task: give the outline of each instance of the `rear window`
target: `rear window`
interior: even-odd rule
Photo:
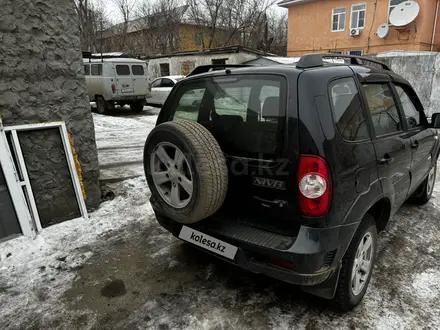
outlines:
[[[118,75],[122,76],[126,76],[130,75],[130,69],[128,65],[116,65],[116,71]]]
[[[141,65],[133,65],[132,67],[132,71],[133,75],[139,75],[141,76],[145,74],[144,69],[145,68]]]
[[[84,65],[84,69],[85,75],[90,75],[90,65]]]
[[[276,157],[281,152],[285,120],[285,107],[286,99],[285,78],[274,75],[244,75],[207,78],[190,81],[179,88],[172,107],[173,111],[173,120],[194,120],[205,126],[216,138],[225,153],[237,156],[257,158],[262,157],[266,159]]]

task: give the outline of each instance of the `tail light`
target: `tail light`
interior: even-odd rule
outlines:
[[[299,161],[298,169],[297,173],[299,194],[299,203],[300,211],[305,215],[315,217],[324,215],[328,211],[330,204],[331,180],[330,173],[327,164],[323,158],[313,155],[301,155]]]
[[[115,93],[116,89],[116,85],[114,84],[111,85],[111,86],[113,94]]]

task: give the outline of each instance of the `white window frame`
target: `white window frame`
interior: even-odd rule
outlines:
[[[391,8],[394,8],[398,5],[391,5],[391,0],[388,0],[388,10],[387,19],[388,25],[392,26],[392,24],[390,22],[390,16]],[[403,3],[406,0],[402,0]]]
[[[27,237],[34,238],[36,237],[36,225],[33,220],[23,192],[17,172],[9,148],[4,128],[0,117],[0,165],[3,170],[3,172],[8,189],[21,230],[23,235]]]
[[[42,230],[41,224],[31,185],[17,132],[22,131],[32,131],[53,128],[58,128],[60,133],[61,138],[75,193],[79,210],[83,219],[88,221],[88,215],[85,203],[70,144],[66,126],[64,122],[55,122],[35,124],[31,124],[11,126],[2,128],[0,120],[0,144],[3,140],[10,156],[12,154],[7,142],[5,132],[10,132],[11,134],[13,151],[16,156],[18,165],[18,169],[16,169],[11,157],[12,165],[12,169],[21,194],[25,204],[25,209],[16,208],[16,212],[18,213],[26,209],[29,213],[31,219],[23,220],[19,220],[24,236],[35,237],[36,233]],[[26,204],[26,200],[21,187],[25,188],[30,206]],[[7,169],[7,173],[4,173],[6,177],[11,177],[11,171]],[[17,173],[21,173],[22,181]],[[25,219],[25,215],[20,215]],[[16,215],[21,219],[19,214]],[[28,224],[21,222],[27,222]]]
[[[353,29],[364,29],[364,28],[366,24],[366,14],[367,4],[365,3],[357,3],[359,4],[354,4],[351,6],[350,25],[350,30]],[[363,27],[359,27],[359,13],[363,11],[364,13],[364,25]],[[358,19],[356,23],[356,26],[353,26],[353,14],[354,12],[358,12]],[[360,10],[354,10],[352,9],[356,6],[361,6],[361,5],[365,6],[364,9]]]
[[[337,7],[332,9],[331,24],[331,32],[341,32],[345,31],[345,27],[346,15],[346,7]],[[338,17],[338,29],[336,30],[333,29],[333,19],[336,14]],[[344,14],[344,28],[342,29],[340,29],[341,21],[341,15],[342,15]],[[344,13],[335,13],[336,12],[334,11],[339,9],[344,9]]]

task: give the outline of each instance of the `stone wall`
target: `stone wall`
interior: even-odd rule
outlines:
[[[425,109],[425,111],[428,117],[435,112],[440,112],[440,54],[435,52],[418,52],[395,51],[377,54],[376,56],[379,60],[388,64],[392,70],[403,77],[411,83],[418,95]]]
[[[0,18],[0,112],[5,126],[30,123],[37,123],[57,121],[65,121],[69,132],[72,134],[81,165],[87,197],[86,204],[90,206],[97,204],[100,198],[99,177],[99,169],[93,119],[90,108],[83,71],[79,34],[72,0],[0,0],[1,13]],[[50,188],[39,192],[39,198],[47,203],[56,203],[58,197],[69,183],[65,177],[48,172],[47,168],[53,167],[60,157],[48,158],[47,154],[37,151],[44,148],[45,142],[39,135],[34,135],[23,140],[22,145],[28,156],[28,161],[34,164],[30,168],[30,180],[40,185],[44,176],[44,184]],[[68,211],[57,203],[57,208],[49,207],[55,218],[63,219]]]

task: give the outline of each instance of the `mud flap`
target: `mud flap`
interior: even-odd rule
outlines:
[[[320,284],[313,286],[301,286],[301,288],[304,292],[329,300],[334,298],[336,292],[341,266],[340,262],[337,268],[327,280]]]

